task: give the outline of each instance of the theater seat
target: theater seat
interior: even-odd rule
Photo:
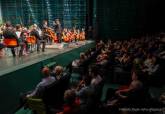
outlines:
[[[71,76],[70,81],[70,85],[72,85],[80,81],[81,77],[79,73],[72,73]]]
[[[38,114],[46,114],[45,106],[42,100],[42,99],[28,98],[26,104],[27,102],[26,106],[27,105],[29,109],[30,109],[34,112]]]
[[[45,87],[44,89],[42,98],[28,98],[27,100],[27,104],[28,108],[32,110],[38,114],[52,114],[51,111],[51,110],[55,110],[55,108],[63,106],[62,105],[62,103],[60,103],[61,101],[60,102],[61,98],[59,97],[63,97],[62,98],[64,97],[59,95],[61,95],[60,92],[60,87],[59,83],[60,85],[59,81],[55,81],[54,83]],[[58,109],[57,109],[58,111],[60,110]]]
[[[64,101],[63,100],[64,93],[66,89],[68,89],[69,82],[70,76],[68,73],[64,73],[64,75],[60,78],[62,79],[58,80],[51,84],[45,87],[43,91],[43,95],[42,98],[38,99],[32,98],[28,98],[27,103],[28,107],[32,110],[34,110],[39,113],[36,114],[55,114],[57,112],[62,111],[61,107],[62,107]]]
[[[46,107],[46,110],[47,114],[50,114],[51,108],[58,108],[62,106],[62,104],[60,100],[61,98],[60,97],[64,98],[62,97],[64,96],[60,96],[60,85],[59,81],[54,81],[56,82],[46,87],[45,86],[45,90],[43,94],[43,101]]]
[[[64,102],[63,98],[64,94],[65,91],[68,87],[70,76],[70,75],[66,73],[67,74],[63,73],[65,74],[61,77],[61,79],[56,81],[52,84],[51,85],[46,87],[43,95],[43,101],[46,107],[46,110],[47,114],[53,114],[51,113],[55,114],[56,112],[60,112],[58,111],[63,109],[60,108],[62,107]]]

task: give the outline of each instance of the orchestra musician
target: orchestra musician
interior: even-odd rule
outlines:
[[[21,36],[22,30],[21,26],[22,25],[18,24],[16,26],[16,32],[15,32],[18,38],[20,48],[19,53],[19,57],[23,55],[24,44],[23,41],[20,36]]]
[[[37,48],[37,52],[40,52],[40,47],[42,43],[42,52],[46,51],[45,50],[45,45],[46,43],[39,34],[38,29],[37,31],[37,26],[35,23],[32,27],[32,29],[30,33],[30,36],[34,36],[36,38]]]
[[[17,24],[15,28],[11,26],[11,23],[9,22],[6,23],[5,26],[1,26],[0,29],[0,38],[2,41],[3,48],[5,47],[10,48],[13,56],[14,57],[17,55],[16,52],[15,48],[16,47],[20,46],[20,48],[16,48],[17,49],[19,49],[19,56],[21,56],[28,53],[29,45],[33,47],[35,45],[37,48],[37,52],[39,52],[41,48],[41,44],[42,46],[42,51],[45,51],[45,47],[46,43],[50,41],[55,42],[62,42],[62,40],[65,42],[69,42],[81,40],[85,40],[85,33],[84,29],[80,30],[75,28],[71,29],[64,28],[63,31],[59,20],[60,19],[56,19],[54,23],[53,29],[49,27],[48,26],[48,22],[45,20],[44,20],[42,25],[42,29],[39,29],[37,25],[36,24],[32,25],[32,28],[27,29],[26,27],[22,26],[19,24]],[[2,35],[4,36],[1,36]]]
[[[61,24],[59,20],[60,19],[55,19],[54,25],[53,25],[55,33],[56,33],[59,44],[60,43],[62,42],[62,29]]]
[[[45,20],[44,19],[42,28],[44,39],[45,37],[45,41],[46,39],[48,44],[52,44],[54,42],[58,42],[58,40],[56,34],[54,33],[52,28],[48,27],[48,22]]]
[[[7,22],[6,25],[6,27],[4,31],[3,30],[4,41],[4,45],[8,48],[10,48],[13,56],[14,58],[16,55],[15,50],[16,49],[14,48],[19,46],[18,39],[17,35],[16,35],[15,31],[12,26],[10,22]]]
[[[83,28],[80,33],[80,40],[85,40],[85,30]]]
[[[28,41],[27,43],[26,38],[28,37],[28,33],[27,30],[23,29],[22,30],[22,31],[20,35],[20,40],[22,44],[21,43],[21,48],[19,52],[19,56],[22,56],[23,55],[23,51],[25,50],[26,53],[24,53],[26,56],[28,52],[28,47],[29,49],[28,45]]]
[[[47,29],[48,28],[48,24],[47,20],[44,20],[43,22],[42,29]]]

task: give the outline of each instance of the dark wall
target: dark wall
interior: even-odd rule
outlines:
[[[146,18],[147,22],[146,26],[147,30],[146,31],[150,33],[157,32],[164,32],[165,30],[165,0],[146,0]]]
[[[141,35],[148,33],[151,33],[159,31],[163,31],[165,28],[165,19],[164,17],[165,13],[164,0],[97,0],[97,13],[98,33],[98,37],[101,38],[107,39],[108,38],[123,39],[136,36]]]

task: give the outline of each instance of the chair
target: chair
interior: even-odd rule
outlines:
[[[65,75],[65,72],[62,78],[61,76],[61,79],[56,81],[56,82],[46,87],[43,95],[43,101],[46,107],[46,110],[47,114],[53,114],[51,113],[55,114],[54,113],[59,112],[59,110],[63,110],[60,108],[62,107],[64,102],[63,98],[65,90],[68,88],[69,83],[70,75],[66,73]]]
[[[35,49],[36,47],[36,45],[37,41],[35,36],[29,36],[29,38],[28,36],[26,40],[28,44],[29,45],[31,50],[30,51],[32,52],[34,47]]]
[[[96,86],[95,91],[95,101],[98,102],[101,100],[102,93],[104,84],[104,80],[103,80]]]
[[[30,36],[29,38],[28,36],[26,40],[28,44],[33,45],[31,44],[36,44],[36,37],[34,36]]]
[[[45,106],[42,100],[42,99],[28,98],[26,104],[28,107],[29,108],[34,112],[38,114],[46,114]]]
[[[63,73],[63,76],[60,78],[59,83],[60,89],[59,93],[61,97],[59,99],[62,104],[64,103],[64,99],[63,98],[65,90],[67,90],[69,86],[70,82],[69,84],[70,80],[70,76],[71,77],[70,73],[66,72],[68,73]]]
[[[51,109],[54,108],[60,107],[62,105],[59,105],[60,101],[60,97],[64,97],[59,95],[61,94],[58,93],[61,93],[57,90],[60,90],[59,81],[55,81],[55,82],[50,85],[49,85],[44,88],[42,98],[28,98],[27,100],[27,104],[28,108],[32,110],[38,114],[51,114]]]
[[[60,96],[60,91],[59,93],[60,89],[60,85],[58,84],[60,84],[58,80],[56,81],[52,84],[46,87],[45,88],[42,99],[45,105],[47,114],[51,114],[51,109],[53,108],[57,108],[61,107],[60,99],[62,98],[59,98],[64,96]]]
[[[73,85],[75,83],[79,82],[80,78],[81,80],[81,75],[78,73],[72,73],[71,76],[70,80],[70,84]]]
[[[4,45],[9,48],[13,47],[17,47],[19,45],[17,39],[13,38],[5,38],[3,41]]]
[[[61,79],[56,81],[53,83],[45,87],[44,87],[43,91],[42,98],[28,98],[27,103],[28,107],[32,110],[36,112],[38,114],[53,114],[51,113],[56,114],[54,113],[58,112],[62,110],[61,108],[62,106],[64,101],[63,98],[65,90],[67,89],[69,84],[70,74],[66,73],[65,72],[62,78],[61,76]]]

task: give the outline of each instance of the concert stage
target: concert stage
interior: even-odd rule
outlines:
[[[0,58],[0,76],[5,75],[3,74],[9,73],[16,70],[26,67],[33,64],[37,63],[41,61],[46,60],[53,57],[63,53],[65,53],[74,49],[78,48],[87,44],[89,44],[93,42],[91,41],[79,41],[81,42],[73,43],[63,43],[59,44],[47,45],[46,48],[45,52],[41,52],[37,53],[37,51],[32,52],[34,53],[30,53],[30,54],[25,56],[19,57],[14,58],[10,56],[11,57],[7,56],[2,58]]]
[[[94,47],[95,42],[91,41],[81,41],[81,42],[66,44],[55,44],[51,46],[47,46],[46,50],[43,52],[37,53],[36,51],[26,56],[20,57],[16,57],[14,58],[10,56],[10,57],[7,56],[3,58],[0,58],[0,91],[1,89],[0,96],[0,114],[13,114],[14,110],[17,108],[19,101],[19,97],[20,93],[23,93],[28,91],[34,89],[36,85],[41,79],[41,75],[40,71],[43,66],[51,63],[54,62],[63,66],[65,66],[71,62],[73,60],[79,57],[80,52],[83,52],[92,47]]]

